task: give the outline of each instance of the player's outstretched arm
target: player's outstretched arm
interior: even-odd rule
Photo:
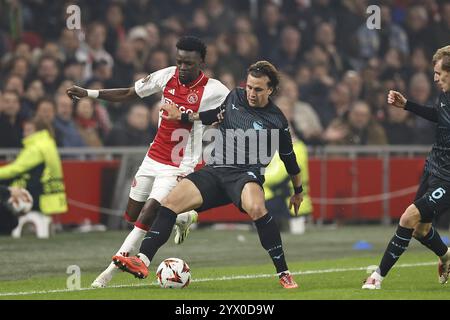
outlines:
[[[75,85],[67,89],[66,92],[69,97],[73,99],[80,99],[86,97],[96,98],[108,101],[115,102],[129,101],[139,98],[135,91],[134,87],[126,88],[109,89],[95,90],[86,89]]]
[[[183,113],[178,109],[174,103],[169,103],[161,106],[160,109],[164,111],[164,112],[161,116],[163,119],[171,121],[181,121],[185,123],[191,123],[195,121],[201,121],[205,125],[209,125],[214,124],[223,120],[223,115],[224,111],[222,106],[215,109],[202,112],[198,113]]]
[[[406,110],[410,111],[428,120],[433,122],[437,122],[438,120],[437,110],[435,108],[431,108],[424,106],[418,104],[408,100],[400,93],[396,91],[390,90],[388,94],[387,100],[388,104],[398,108],[402,108]]]

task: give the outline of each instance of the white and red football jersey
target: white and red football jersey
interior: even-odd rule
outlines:
[[[198,78],[188,85],[182,84],[179,80],[177,67],[169,67],[153,73],[135,83],[135,90],[138,96],[142,98],[158,92],[162,92],[162,103],[167,103],[174,102],[180,111],[187,113],[201,112],[217,108],[225,99],[229,91],[219,80],[208,78],[202,71]],[[147,155],[152,159],[158,162],[178,167],[191,171],[194,169],[198,162],[202,151],[202,141],[203,131],[205,126],[199,121],[192,123],[186,124],[179,121],[168,121],[160,118],[158,130],[156,136],[149,149]],[[173,132],[178,129],[186,129],[180,131],[188,134],[183,136],[177,135],[179,131]]]

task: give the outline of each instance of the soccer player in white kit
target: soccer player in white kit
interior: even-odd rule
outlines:
[[[202,138],[204,126],[199,122],[188,124],[160,119],[159,127],[156,136],[132,182],[125,218],[128,222],[134,222],[134,227],[116,254],[126,256],[136,250],[154,221],[162,200],[175,186],[180,179],[192,172],[199,161],[202,151]],[[135,83],[134,87],[119,89],[87,90],[77,86],[73,86],[66,91],[71,98],[81,98],[88,97],[101,99],[109,101],[125,101],[148,96],[158,92],[162,92],[162,103],[173,103],[184,113],[195,113],[214,109],[221,105],[229,91],[219,80],[209,78],[202,72],[201,68],[206,56],[206,46],[201,40],[195,37],[187,36],[179,39],[177,45],[176,66],[169,67],[155,72]],[[189,230],[189,226],[197,220],[197,214],[194,210],[181,215],[177,220],[175,242],[181,243]],[[111,262],[108,267],[95,279],[91,286],[96,288],[106,287],[118,268]],[[177,135],[180,131],[188,134],[181,138]]]

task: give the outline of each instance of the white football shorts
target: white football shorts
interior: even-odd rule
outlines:
[[[133,180],[131,186],[129,196],[132,199],[139,202],[144,202],[151,198],[161,202],[163,198],[167,196],[176,185],[180,179],[180,178],[185,176],[192,172],[192,170],[187,171],[176,167],[160,163],[152,159],[146,155]]]

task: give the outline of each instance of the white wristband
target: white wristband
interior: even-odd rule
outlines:
[[[87,96],[93,98],[97,98],[99,95],[99,90],[95,90],[87,89]]]

